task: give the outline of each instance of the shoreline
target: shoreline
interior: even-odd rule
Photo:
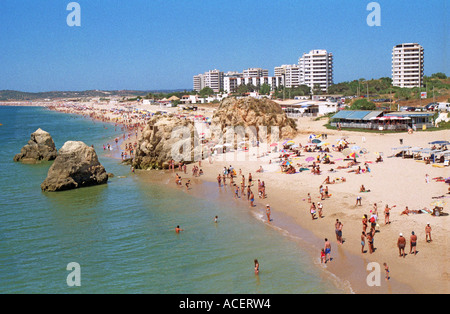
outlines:
[[[300,250],[307,253],[312,264],[321,272],[325,279],[333,283],[338,289],[350,294],[380,294],[393,293],[397,294],[414,293],[418,293],[412,287],[393,278],[385,284],[383,274],[380,286],[368,286],[366,283],[366,277],[370,271],[366,271],[367,259],[354,254],[332,242],[332,260],[325,264],[320,263],[320,259],[318,253],[323,243],[323,239],[319,238],[313,231],[305,228],[294,221],[291,216],[282,211],[278,212],[272,209],[279,208],[286,205],[282,200],[271,198],[272,220],[269,224],[264,217],[264,206],[265,200],[261,200],[255,201],[255,208],[249,208],[247,200],[237,200],[233,199],[233,193],[229,187],[222,186],[221,188],[215,187],[214,188],[226,193],[228,198],[225,201],[235,208],[235,203],[240,202],[239,207],[245,207],[255,218],[263,224],[278,231],[281,235],[287,237],[298,244]],[[180,187],[173,184],[174,178],[174,174],[167,170],[136,170],[136,174],[142,177],[143,181],[155,184],[159,184],[165,187],[179,190],[183,193],[187,193],[196,197],[208,199],[208,194],[203,190],[204,184],[208,185],[208,191],[217,183],[206,177],[194,177],[188,176],[183,173],[182,177],[191,179],[192,187],[189,191],[185,190],[184,186]]]
[[[444,170],[400,158],[386,158],[382,164],[370,164],[372,169],[371,173],[356,175],[344,169],[329,175],[353,178],[345,183],[329,185],[332,197],[324,201],[324,218],[312,222],[305,199],[308,192],[315,198],[320,184],[325,178],[325,164],[323,174],[318,176],[307,173],[298,173],[290,175],[271,170],[255,175],[259,163],[268,168],[267,158],[256,161],[236,161],[231,158],[233,166],[237,169],[241,168],[246,176],[251,171],[255,179],[260,178],[267,183],[268,199],[263,201],[271,204],[273,217],[285,215],[283,219],[291,231],[286,231],[295,236],[297,226],[316,237],[314,247],[319,249],[321,239],[328,237],[332,244],[332,253],[338,254],[336,259],[327,264],[326,270],[340,278],[348,280],[356,293],[449,293],[449,262],[447,246],[448,217],[431,217],[427,214],[406,216],[400,216],[400,211],[409,205],[412,210],[428,205],[432,195],[445,194],[444,189],[436,181],[428,185],[423,184],[424,173],[429,173],[432,178],[445,175]],[[402,133],[386,134],[382,135],[353,132],[325,130],[331,138],[330,143],[337,137],[348,136],[353,143],[361,144],[371,142],[370,152],[381,151],[388,152],[387,148],[398,146],[398,140],[403,137],[413,146],[426,144],[430,139],[449,138],[448,131],[419,132],[412,136]],[[369,214],[370,205],[374,202],[378,203],[380,231],[375,237],[375,253],[361,255],[359,241],[361,218],[363,213]],[[362,267],[373,261],[382,264],[385,260],[390,268],[392,278],[388,283],[388,288],[384,290],[384,272],[382,277],[381,291],[377,292],[364,282],[368,272]],[[408,255],[404,261],[397,256],[396,239],[400,230],[409,240],[409,230],[419,230],[418,256]],[[229,162],[225,158],[224,162],[216,161],[211,165],[204,159],[202,168],[206,174],[199,180],[217,184],[215,178]],[[344,224],[344,244],[337,244],[334,238],[334,221],[338,217]],[[323,130],[319,122],[305,125],[294,141],[305,140],[306,134]],[[372,192],[363,195],[363,207],[357,207],[353,204],[362,181]],[[386,203],[395,205],[392,209],[392,225],[384,225],[382,210]],[[425,243],[423,225],[429,220],[433,228],[433,243]],[[312,252],[311,257],[314,262],[319,252]],[[360,159],[373,160],[373,156],[365,155]],[[309,156],[318,155],[306,153],[300,159]],[[448,206],[444,206],[444,212],[448,212]],[[395,178],[386,182],[386,177]],[[193,164],[188,164],[189,172]],[[124,142],[119,146],[123,149]],[[335,159],[339,153],[334,153]],[[353,271],[356,266],[358,271]],[[354,278],[357,273],[359,278]]]

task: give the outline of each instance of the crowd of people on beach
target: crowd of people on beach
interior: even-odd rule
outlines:
[[[282,173],[295,174],[297,170],[289,159],[301,156],[301,152],[318,154],[310,164],[297,164],[299,172],[309,170],[312,175],[323,175],[324,171],[320,165],[333,165],[328,173],[334,173],[336,169],[348,169],[345,173],[353,173],[357,175],[368,174],[372,171],[371,167],[375,165],[370,162],[364,162],[363,166],[355,157],[345,156],[346,165],[334,166],[335,162],[330,157],[330,152],[341,152],[349,148],[349,143],[343,139],[340,144],[332,147],[321,147],[317,145],[303,145],[299,143],[296,148],[284,147],[286,151],[280,154],[279,160]],[[247,200],[249,207],[253,208],[258,206],[255,202],[254,185],[257,180],[257,197],[262,201],[268,198],[266,191],[266,183],[260,179],[255,180],[251,172],[245,175],[242,170],[229,165],[222,170],[217,176],[217,184],[219,188],[228,187],[233,199]],[[375,239],[379,233],[383,231],[380,221],[377,203],[373,203],[369,214],[363,214],[362,221],[362,228],[360,236],[361,254],[372,254],[376,253]],[[124,148],[121,152],[121,160],[131,159],[135,155],[138,137],[145,125],[145,120],[139,121],[132,119],[123,119],[120,123],[116,123],[113,127],[118,128],[124,133],[121,137],[115,139],[116,146],[123,142]],[[329,190],[329,185],[348,182],[345,176],[338,176],[332,179],[327,172],[326,177],[318,188],[318,194],[319,202],[314,202],[311,193],[307,193],[307,203],[312,220],[321,220],[324,216],[324,205],[332,196]],[[193,187],[190,178],[185,178],[188,174],[187,164],[182,162],[178,163],[172,160],[169,163],[169,171],[175,174],[175,184],[188,191]],[[399,256],[405,258],[405,250],[409,243],[409,254],[414,256],[418,253],[417,244],[420,239],[416,231],[410,229],[409,241],[405,237],[403,233],[399,233],[396,245]],[[324,245],[320,250],[320,262],[326,263],[332,260],[332,243],[325,237]],[[426,213],[436,216],[441,212],[440,208],[412,210],[407,207],[400,212],[399,216]],[[337,217],[334,223],[336,241],[337,245],[344,245],[343,226],[342,217]],[[388,226],[392,223],[391,216],[392,210],[396,205],[391,206],[385,204],[381,214],[384,218],[384,225]],[[198,177],[204,175],[200,161],[191,165],[192,177]],[[269,223],[272,221],[270,204],[266,204],[261,210],[264,220]],[[87,117],[104,122],[114,122],[100,113],[91,113]],[[432,243],[431,226],[428,222],[424,228],[426,243]],[[355,206],[362,206],[362,196],[355,191],[356,197]],[[367,193],[372,191],[362,183],[358,193]],[[102,146],[104,150],[112,150],[114,144],[107,143]],[[259,261],[255,259],[255,274],[259,274]],[[379,163],[383,162],[383,158],[379,154],[374,162]],[[386,279],[389,279],[389,268],[385,262]],[[254,173],[264,173],[263,167],[261,166]],[[185,231],[177,226],[175,232]],[[218,217],[214,216],[214,222],[218,223]],[[425,178],[430,183],[430,177]],[[212,163],[210,157],[208,162]]]

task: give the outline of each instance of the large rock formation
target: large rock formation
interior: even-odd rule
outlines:
[[[41,185],[41,189],[44,191],[59,191],[73,189],[81,187],[96,185],[106,183],[108,179],[108,175],[106,172],[104,167],[99,163],[97,155],[94,149],[79,141],[67,141],[59,151],[57,157],[48,172],[47,177]]]
[[[144,129],[141,137],[138,142],[134,159],[132,165],[137,169],[163,169],[168,167],[170,161],[189,163],[197,159],[194,154],[198,154],[197,135],[193,122],[189,120],[173,116],[163,115],[155,115],[148,123]]]
[[[270,137],[271,127],[278,127],[280,138],[294,137],[296,133],[296,125],[295,121],[287,117],[280,105],[268,99],[256,99],[252,97],[237,99],[233,97],[228,97],[221,102],[212,119],[212,125],[220,127],[226,137],[227,126],[235,128],[236,126],[251,127],[259,133],[262,126],[267,128],[267,133]],[[261,141],[267,139],[260,138],[262,134],[257,134]]]
[[[39,128],[38,130],[31,134],[31,138],[25,146],[23,146],[20,153],[15,155],[13,159],[14,161],[18,161],[29,162],[31,163],[43,160],[47,161],[50,160],[54,160],[57,156],[57,151],[53,140],[49,133]]]

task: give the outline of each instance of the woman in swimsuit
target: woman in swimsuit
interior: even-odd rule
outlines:
[[[256,275],[260,274],[259,273],[259,263],[257,259],[255,259],[254,262],[255,265],[254,270]]]

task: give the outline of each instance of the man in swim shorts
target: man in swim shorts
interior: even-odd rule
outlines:
[[[403,236],[401,232],[399,235],[399,237],[397,243],[397,245],[399,249],[399,256],[404,258],[405,256],[405,250],[406,240]]]
[[[325,242],[324,247],[325,253],[326,255],[325,262],[326,264],[327,260],[331,260],[330,256],[331,250],[331,245],[327,238],[325,238]]]
[[[411,255],[412,251],[414,251],[414,255],[416,255],[417,251],[416,253],[417,236],[417,234],[416,236],[413,230],[410,237],[410,252],[409,252]]]

